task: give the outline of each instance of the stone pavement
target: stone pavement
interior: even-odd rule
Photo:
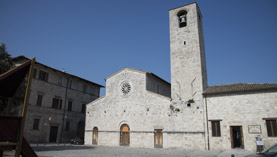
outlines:
[[[237,149],[222,151],[212,151],[190,150],[186,150],[178,148],[171,148],[165,149],[157,148],[153,149],[149,148],[142,148],[120,147],[94,146],[74,145],[66,145],[48,144],[46,145],[32,145],[32,146],[38,155],[43,156],[66,157],[231,157],[231,154],[233,154],[237,157],[243,157],[250,154],[254,154],[255,153],[247,150]]]

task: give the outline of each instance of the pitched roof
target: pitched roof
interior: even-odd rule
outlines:
[[[132,68],[126,67],[120,70],[105,78],[105,80],[106,80],[121,72],[121,71],[128,70],[129,70],[142,73],[151,75],[164,82],[165,82],[165,83],[170,85],[170,83],[163,79],[153,73],[146,71]]]
[[[10,70],[0,75],[0,96],[9,97],[13,97],[20,85],[24,79],[30,68],[32,60],[28,60],[21,65]]]
[[[206,89],[203,93],[203,95],[212,95],[223,94],[240,93],[248,92],[263,91],[269,91],[276,90],[277,92],[277,84],[273,84],[265,83],[261,84],[253,83],[240,83],[236,84],[231,84],[223,85],[211,86]]]
[[[53,70],[54,71],[59,72],[65,75],[79,79],[88,83],[90,83],[100,87],[100,88],[103,87],[105,87],[101,85],[85,79],[72,74],[66,73],[62,71],[56,69],[48,66],[39,62],[35,61],[37,62],[35,63],[45,67]],[[21,59],[25,60],[29,60],[30,59],[24,56],[25,55],[21,55],[13,58],[12,59],[16,61],[17,60],[21,60]]]

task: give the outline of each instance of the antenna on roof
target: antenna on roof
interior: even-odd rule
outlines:
[[[63,67],[62,72],[66,73],[66,71]]]

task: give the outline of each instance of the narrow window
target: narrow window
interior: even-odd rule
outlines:
[[[33,69],[33,78],[36,79],[37,71],[37,69]]]
[[[62,86],[62,79],[61,75],[58,79],[58,85],[61,86]]]
[[[68,87],[69,88],[75,90],[77,90],[77,85],[73,80],[69,80]]]
[[[72,111],[72,101],[68,101],[68,111]]]
[[[39,80],[46,81],[47,83],[48,79],[48,73],[43,71],[39,71]]]
[[[266,120],[266,125],[267,129],[268,137],[277,137],[277,129],[276,120]]]
[[[94,88],[92,86],[90,89],[90,94],[93,95],[94,93]]]
[[[83,85],[83,93],[87,93],[87,85]]]
[[[220,137],[221,136],[220,127],[220,121],[211,121],[212,127],[212,136],[215,137]]]
[[[33,130],[39,130],[39,120],[41,119],[34,119],[33,126]]]
[[[82,108],[81,112],[84,113],[85,113],[86,109],[86,104],[82,104]]]
[[[158,94],[160,94],[160,88],[159,84],[157,84],[157,88],[156,89]]]
[[[68,88],[72,89],[71,88],[72,84],[72,80],[68,80],[68,86],[67,84]]]
[[[183,10],[181,11],[177,14],[179,22],[179,28],[186,27],[187,25],[187,12]]]
[[[69,131],[70,129],[70,122],[68,121],[66,121],[65,131]]]
[[[39,106],[43,105],[42,104],[43,95],[38,94],[37,99],[36,105]]]
[[[62,99],[58,98],[53,98],[52,103],[52,108],[57,109],[61,109],[62,107]]]

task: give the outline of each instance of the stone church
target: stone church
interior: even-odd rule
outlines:
[[[246,83],[215,86],[207,86],[207,79],[206,62],[202,21],[202,16],[197,3],[192,3],[169,11],[170,25],[170,44],[171,66],[171,83],[169,83],[158,76],[150,72],[129,68],[125,68],[117,72],[106,78],[106,95],[88,104],[87,103],[85,134],[85,144],[90,145],[121,146],[156,148],[162,148],[177,147],[187,149],[214,150],[220,150],[236,148],[246,149],[256,151],[256,136],[262,137],[263,143],[267,147],[277,142],[277,128],[276,124],[277,116],[277,84],[250,84]]]

